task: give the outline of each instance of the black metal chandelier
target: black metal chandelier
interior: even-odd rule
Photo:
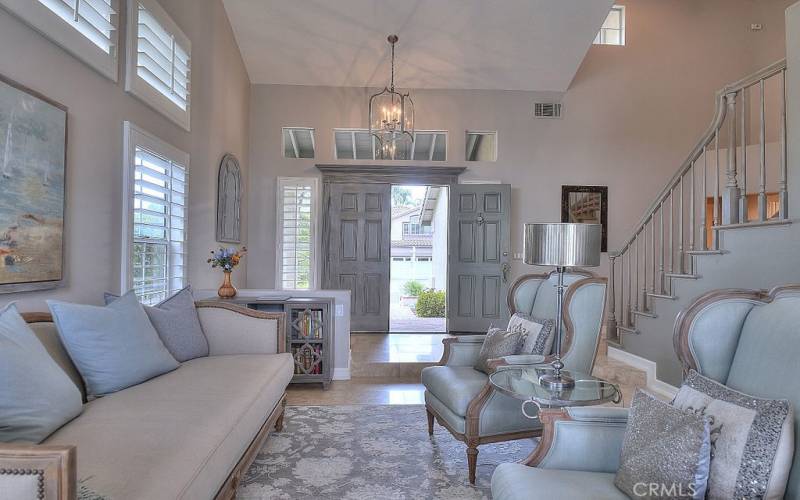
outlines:
[[[393,34],[386,39],[391,46],[391,75],[390,86],[385,88],[380,92],[371,96],[369,102],[369,133],[376,138],[376,151],[382,159],[408,159],[404,157],[411,151],[410,145],[414,139],[414,105],[409,93],[404,94],[396,90],[394,81],[395,67],[395,45],[398,41],[398,36]]]

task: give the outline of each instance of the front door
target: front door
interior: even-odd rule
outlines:
[[[450,194],[449,229],[448,330],[452,332],[485,332],[492,325],[505,329],[508,319],[506,300],[508,288],[508,272],[510,268],[510,214],[511,186],[507,184],[494,184],[482,185],[459,184],[451,186]]]
[[[389,328],[389,297],[391,188],[390,184],[349,184],[331,183],[329,189],[327,257],[323,288],[351,290],[351,331],[387,332]]]

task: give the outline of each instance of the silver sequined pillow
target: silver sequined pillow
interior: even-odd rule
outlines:
[[[554,337],[553,320],[535,318],[522,313],[516,313],[510,318],[507,330],[511,332],[521,332],[524,336],[523,343],[518,354],[524,354],[547,355],[551,353]]]
[[[711,419],[712,456],[707,500],[726,500],[734,498],[761,498],[766,500],[783,498],[791,467],[794,449],[794,422],[792,405],[786,400],[775,400],[756,398],[731,389],[692,370],[681,387],[673,402],[675,407],[705,415]]]
[[[524,337],[521,332],[510,332],[502,330],[498,328],[490,328],[488,331],[474,367],[477,370],[489,374],[488,360],[496,358],[518,354],[520,346]]]
[[[644,392],[637,390],[632,401],[621,454],[619,468],[615,478],[615,485],[632,498],[650,498],[655,499],[690,498],[694,500],[702,500],[705,496],[710,464],[710,425],[708,419],[696,413],[683,411]]]

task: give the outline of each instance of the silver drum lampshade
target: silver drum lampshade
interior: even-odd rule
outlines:
[[[531,223],[524,226],[524,262],[531,265],[572,267],[577,266],[591,267],[599,265],[601,253],[602,225],[598,224],[558,223]]]

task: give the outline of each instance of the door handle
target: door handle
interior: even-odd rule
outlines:
[[[508,273],[510,270],[511,265],[507,263],[503,263],[502,266],[503,282],[506,283],[508,282]]]
[[[480,226],[482,226],[484,224],[485,220],[482,213],[479,213],[477,220],[477,224]]]

